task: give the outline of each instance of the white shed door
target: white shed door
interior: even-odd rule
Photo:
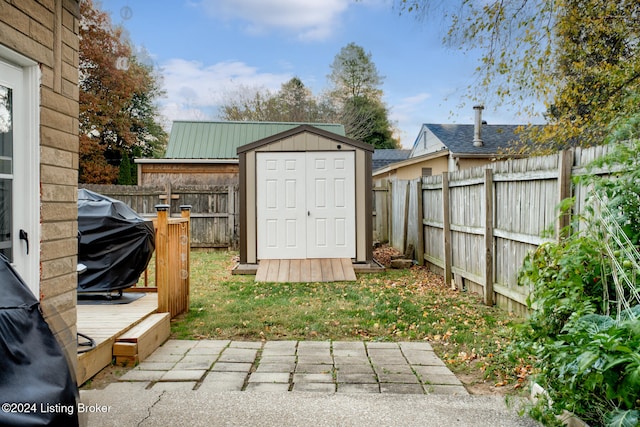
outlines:
[[[350,151],[340,152],[297,152],[257,153],[257,247],[259,259],[334,258],[355,258],[355,174],[354,152]]]

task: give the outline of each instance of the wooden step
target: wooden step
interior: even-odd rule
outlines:
[[[116,364],[121,365],[135,364],[144,360],[154,351],[167,340],[170,334],[170,313],[157,313],[149,316],[137,325],[123,334],[116,338],[116,341],[113,346],[113,355],[116,359]]]

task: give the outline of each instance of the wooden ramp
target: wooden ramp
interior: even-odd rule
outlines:
[[[78,354],[77,377],[77,383],[81,385],[111,363],[113,356],[112,349],[115,339],[141,322],[150,315],[156,312],[158,308],[158,298],[156,293],[147,293],[145,296],[128,304],[98,305],[77,305],[77,331],[95,340],[97,346],[89,352]]]
[[[274,259],[260,260],[255,278],[255,282],[279,282],[298,283],[321,282],[350,281],[355,281],[356,277],[351,260],[344,258],[323,258],[321,259]]]

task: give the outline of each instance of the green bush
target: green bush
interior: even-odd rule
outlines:
[[[606,205],[589,206],[579,228],[576,220],[568,237],[559,242],[545,243],[525,258],[519,277],[519,284],[530,288],[529,305],[532,311],[509,351],[510,358],[532,358],[535,369],[534,380],[547,391],[530,411],[530,415],[548,425],[562,425],[556,416],[568,410],[591,425],[624,426],[638,426],[640,418],[640,306],[633,295],[639,288],[636,278],[638,266],[637,251],[640,238],[640,170],[637,165],[640,154],[640,144],[636,142],[619,146],[594,166],[609,166],[617,172],[613,178],[603,178],[593,175],[583,179]],[[613,239],[601,227],[602,213],[606,208],[608,219],[629,240]],[[636,305],[620,312],[620,303],[623,299]],[[624,276],[628,281],[624,282],[619,279]]]

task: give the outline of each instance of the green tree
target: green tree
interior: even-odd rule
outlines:
[[[328,93],[328,109],[333,111],[344,125],[347,136],[372,144],[377,148],[384,148],[399,147],[399,142],[392,137],[393,132],[391,124],[388,118],[388,111],[382,100],[383,93],[381,87],[383,78],[379,73],[370,53],[366,53],[362,47],[354,43],[349,43],[336,55],[331,65],[331,72],[328,77],[331,87]]]
[[[131,163],[128,155],[126,151],[123,154],[122,159],[120,163],[117,184],[122,185],[133,185],[132,177],[131,168]]]
[[[400,144],[393,137],[392,126],[388,118],[388,112],[384,104],[375,99],[360,96],[347,100],[341,108],[336,114],[337,120],[344,124],[346,135],[354,139],[360,140],[381,149],[398,148]]]
[[[124,38],[122,28],[112,26],[108,15],[97,8],[91,0],[82,0],[80,4],[81,15],[79,61],[79,102],[80,142],[79,181],[89,183],[112,183],[117,180],[120,163],[125,152],[131,160],[134,156],[134,151],[145,156],[160,155],[168,137],[158,122],[158,111],[154,100],[163,95],[158,77],[152,67],[141,64],[132,53],[131,45]]]
[[[338,57],[333,61],[336,69],[346,70],[367,69],[372,76],[358,80],[359,76],[345,77],[345,81],[351,81],[356,87],[346,88],[342,92],[335,86],[320,97],[316,97],[310,89],[306,87],[300,78],[294,77],[282,84],[279,90],[275,93],[265,89],[241,87],[228,95],[219,110],[219,115],[223,120],[238,121],[266,121],[324,123],[338,123],[344,125],[346,135],[351,138],[369,143],[378,148],[398,148],[399,142],[392,138],[393,130],[388,117],[388,110],[381,100],[382,90],[372,85],[375,81],[379,86],[381,79],[369,57],[361,47],[357,49],[362,55],[354,56],[366,62],[367,67],[354,64],[343,67],[337,65]],[[345,53],[346,58],[351,57]]]
[[[478,70],[482,91],[469,94],[476,100],[494,95],[493,101],[514,104],[525,117],[534,113],[536,102],[546,105],[546,116],[549,126],[531,132],[531,137],[548,147],[600,144],[611,125],[637,110],[636,94],[640,88],[640,19],[640,3],[634,0],[492,0],[485,2],[466,0],[445,3],[437,0],[395,0],[402,11],[413,13],[422,18],[431,17],[448,22],[450,28],[444,40],[451,45],[463,46],[468,49],[480,49],[482,57]]]
[[[319,122],[327,120],[327,115],[321,111],[318,101],[310,89],[306,87],[300,78],[294,77],[282,84],[280,90],[274,93],[264,89],[254,89],[247,87],[242,87],[227,96],[220,109],[221,119],[235,121],[269,121],[292,122]]]
[[[379,75],[377,68],[373,62],[371,53],[366,53],[362,47],[352,42],[341,49],[335,57],[331,67],[331,73],[327,76],[332,86],[331,93],[332,97],[343,102],[356,98],[366,98],[380,100],[382,95],[382,91],[380,87],[383,81],[383,77]]]

